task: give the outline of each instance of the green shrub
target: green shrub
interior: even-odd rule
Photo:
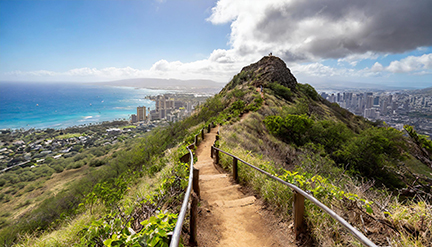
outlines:
[[[103,165],[106,163],[102,160],[96,159],[94,159],[90,161],[89,166],[92,167],[98,167]]]
[[[372,178],[392,189],[399,188],[404,186],[403,182],[399,179],[397,175],[391,172],[390,163],[396,163],[405,159],[402,151],[406,149],[406,145],[403,139],[402,133],[392,128],[379,128],[373,127],[364,131],[344,145],[334,153],[333,157],[337,163],[349,164],[364,177],[368,178]]]
[[[279,96],[286,100],[291,101],[293,95],[290,88],[284,86],[276,82],[273,82],[269,84],[270,89],[278,96]]]
[[[18,176],[20,176],[20,180],[23,181],[32,181],[38,178],[32,171],[28,170],[23,172]]]
[[[229,95],[228,94],[228,98],[234,97],[239,99],[243,98],[243,96],[247,93],[244,90],[236,89],[232,91],[231,91]]]
[[[412,126],[408,125],[404,125],[404,128],[417,145],[418,145],[422,148],[426,149],[429,154],[429,155],[432,159],[432,141],[427,139],[428,137],[424,135],[421,135],[417,134],[417,133]]]
[[[80,161],[71,163],[68,165],[67,165],[65,169],[68,170],[72,169],[76,169],[80,168],[85,165],[85,162],[81,160]]]
[[[305,115],[293,115],[289,114],[284,118],[277,116],[269,116],[264,119],[264,122],[268,130],[274,135],[278,136],[284,140],[288,142],[292,142],[298,145],[303,145],[308,141],[308,137],[306,133],[310,128],[313,124],[315,122]]]
[[[92,154],[97,157],[103,156],[105,153],[102,149],[103,148],[93,148],[91,151]]]
[[[86,158],[87,156],[87,154],[81,153],[79,154],[78,154],[73,157],[73,161],[75,161],[75,162]]]
[[[61,173],[64,169],[65,168],[61,165],[59,164],[55,164],[51,166],[49,166],[53,169],[54,169],[56,173]]]
[[[264,101],[260,96],[256,98],[255,98],[253,103],[249,104],[246,109],[246,110],[253,111],[258,111],[261,107]]]
[[[327,120],[317,122],[313,125],[309,134],[310,136],[310,140],[314,143],[318,143],[323,145],[327,153],[331,153],[339,149],[349,138],[353,137],[354,134],[347,128],[345,124]]]
[[[244,110],[245,106],[245,102],[241,100],[238,100],[234,102],[230,107],[230,111],[232,112],[237,111],[242,112]]]
[[[26,192],[30,192],[34,190],[35,188],[36,187],[32,184],[31,184],[27,186],[24,191]]]
[[[318,93],[316,91],[311,85],[307,84],[302,84],[298,83],[297,85],[297,89],[301,92],[303,93],[310,98],[316,101],[318,101],[320,97]]]

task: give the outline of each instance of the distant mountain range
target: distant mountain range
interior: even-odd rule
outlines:
[[[337,90],[362,89],[381,90],[418,90],[418,87],[414,87],[406,86],[402,87],[398,86],[387,85],[370,83],[352,82],[347,82],[336,81],[332,82],[321,82],[309,83],[317,89],[322,90],[330,90],[328,89]]]
[[[144,78],[139,78],[135,79],[129,79],[113,81],[105,82],[98,82],[92,84],[111,86],[136,87],[135,88],[159,89],[166,90],[177,90],[185,92],[200,93],[209,93],[213,94],[218,92],[224,87],[226,83],[220,83],[210,80],[190,80],[168,79]]]
[[[417,90],[413,90],[412,93],[418,95],[423,95],[432,96],[432,87],[430,87],[426,88]]]

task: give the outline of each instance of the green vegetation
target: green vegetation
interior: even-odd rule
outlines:
[[[134,129],[137,127],[134,125],[126,125],[128,126],[123,126],[119,128],[121,129]]]
[[[311,99],[315,101],[318,101],[320,98],[319,94],[316,91],[312,86],[308,84],[304,84],[298,83],[297,86],[297,90],[298,90],[305,95]]]
[[[432,142],[416,132],[411,126],[404,126],[410,137],[397,130],[370,122],[322,99],[309,84],[298,84],[293,90],[274,82],[260,81],[260,76],[241,71],[220,93],[201,105],[193,116],[180,122],[157,128],[133,138],[123,135],[110,139],[88,139],[86,143],[64,144],[69,150],[60,156],[44,155],[33,148],[28,150],[14,149],[10,136],[1,136],[12,152],[30,152],[43,161],[31,160],[29,167],[16,167],[0,176],[0,206],[10,209],[0,215],[0,243],[7,246],[13,244],[28,246],[168,246],[168,233],[173,230],[188,181],[188,165],[178,160],[186,153],[185,147],[194,141],[194,137],[209,123],[221,124],[221,138],[216,145],[240,158],[308,191],[380,245],[409,246],[428,246],[432,241],[432,216],[430,179],[432,170],[426,163],[431,161]],[[290,189],[239,163],[239,178],[243,185],[250,186],[283,221],[291,220],[293,195]],[[323,246],[359,245],[344,228],[306,199],[306,223],[312,244]],[[57,136],[67,139],[85,135],[89,137],[106,133],[106,126],[89,126],[85,129],[49,130],[39,133],[28,132],[16,133],[27,144],[37,144]],[[225,169],[232,169],[232,158],[222,154],[220,162]],[[109,127],[130,128],[123,121]],[[266,85],[263,94],[257,91],[256,85]],[[402,195],[403,190],[414,193]],[[26,158],[19,156],[18,163]]]
[[[288,88],[276,82],[273,82],[269,84],[269,88],[273,91],[275,95],[279,96],[286,100],[291,101],[293,96],[293,95],[290,88]]]
[[[70,236],[62,245],[80,244],[84,246],[95,244],[101,245],[110,243],[114,246],[118,241],[133,240],[127,243],[129,247],[144,240],[150,246],[161,246],[168,241],[167,234],[175,223],[177,208],[181,201],[187,181],[187,165],[179,163],[179,158],[186,152],[184,147],[193,137],[192,133],[200,131],[201,125],[226,107],[220,98],[209,100],[201,106],[199,114],[177,123],[172,123],[165,127],[159,127],[139,138],[129,139],[115,144],[85,148],[78,146],[81,152],[70,156],[66,154],[58,158],[47,157],[43,164],[39,164],[35,167],[16,167],[14,171],[5,173],[1,178],[2,187],[8,189],[1,191],[2,208],[6,204],[22,209],[22,215],[16,220],[4,219],[0,227],[0,241],[3,246],[18,242],[26,242],[61,226],[62,222],[90,215],[85,221],[80,221],[79,226],[72,226],[75,236]],[[161,184],[146,191],[147,196],[131,198],[125,196],[132,192],[129,188],[147,184],[144,180],[159,177],[152,184]],[[34,200],[27,200],[31,193],[36,193],[40,196]],[[144,218],[136,217],[137,212],[146,208],[141,214],[149,216]],[[150,219],[157,210],[167,212]],[[149,234],[156,229],[161,233],[158,237]],[[174,148],[172,155],[165,155],[165,151]],[[12,197],[18,198],[17,202],[11,201]],[[164,169],[168,163],[170,170]],[[170,223],[165,226],[160,222]],[[12,223],[15,227],[7,227]],[[129,226],[134,230],[129,232]],[[162,171],[164,175],[159,176]]]
[[[408,133],[409,135],[419,147],[423,148],[427,151],[430,158],[432,158],[432,141],[428,139],[428,137],[424,135],[417,134],[417,133],[412,126],[406,125],[405,124],[404,128]]]
[[[295,144],[296,146],[311,145],[322,145],[327,153],[336,163],[343,167],[348,164],[352,174],[358,173],[362,176],[368,179],[374,179],[380,183],[390,188],[400,188],[405,186],[398,177],[396,171],[392,170],[393,164],[404,160],[407,149],[402,133],[392,128],[380,127],[371,127],[362,131],[358,135],[350,130],[343,124],[327,120],[315,121],[305,115],[297,115],[287,114],[284,118],[279,115],[272,116],[268,116],[264,119],[264,123],[269,132],[286,142]]]
[[[428,182],[432,169],[414,157],[418,157],[422,152],[412,153],[413,147],[403,133],[395,129],[373,123],[354,115],[338,106],[322,99],[310,85],[297,84],[296,90],[291,90],[274,82],[267,84],[263,102],[256,111],[241,121],[223,121],[226,117],[226,109],[217,117],[224,125],[221,129],[221,140],[218,145],[223,149],[279,177],[313,193],[316,197],[370,237],[376,243],[383,244],[427,246],[432,240],[426,233],[432,230],[425,222],[432,222],[432,217],[426,215],[431,212]],[[285,219],[291,220],[292,194],[289,189],[240,164],[239,171],[240,182],[251,187],[263,198],[265,202]],[[357,243],[346,231],[331,218],[311,203],[306,201],[306,222],[313,241],[322,246],[346,245]],[[254,93],[255,88],[246,88],[246,82],[233,87],[224,89],[223,93],[230,96],[228,109],[232,111],[239,109],[238,99],[244,101],[247,109],[249,95]],[[427,150],[430,141],[407,129],[410,136],[419,147]],[[411,188],[416,183],[424,189],[413,198],[399,195],[407,187]],[[221,162],[224,169],[231,169],[232,158],[222,155]],[[371,230],[377,227],[383,231],[379,236],[371,235]],[[412,217],[419,220],[411,220],[407,212],[413,213]],[[246,94],[237,94],[237,90],[242,90]],[[250,83],[258,78],[248,78]]]
[[[85,136],[85,134],[83,135],[79,133],[70,133],[66,134],[62,134],[58,136],[57,136],[53,139],[66,139],[78,137],[83,136]]]

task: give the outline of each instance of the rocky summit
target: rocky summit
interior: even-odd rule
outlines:
[[[297,81],[290,71],[287,67],[284,61],[279,58],[275,56],[270,55],[264,57],[257,62],[243,68],[241,72],[252,73],[259,77],[260,80],[255,83],[261,84],[263,82],[277,82],[282,85],[293,89],[296,87]]]

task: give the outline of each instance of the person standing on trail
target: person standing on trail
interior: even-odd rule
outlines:
[[[263,87],[264,86],[260,85],[260,90],[262,94],[263,92]]]

